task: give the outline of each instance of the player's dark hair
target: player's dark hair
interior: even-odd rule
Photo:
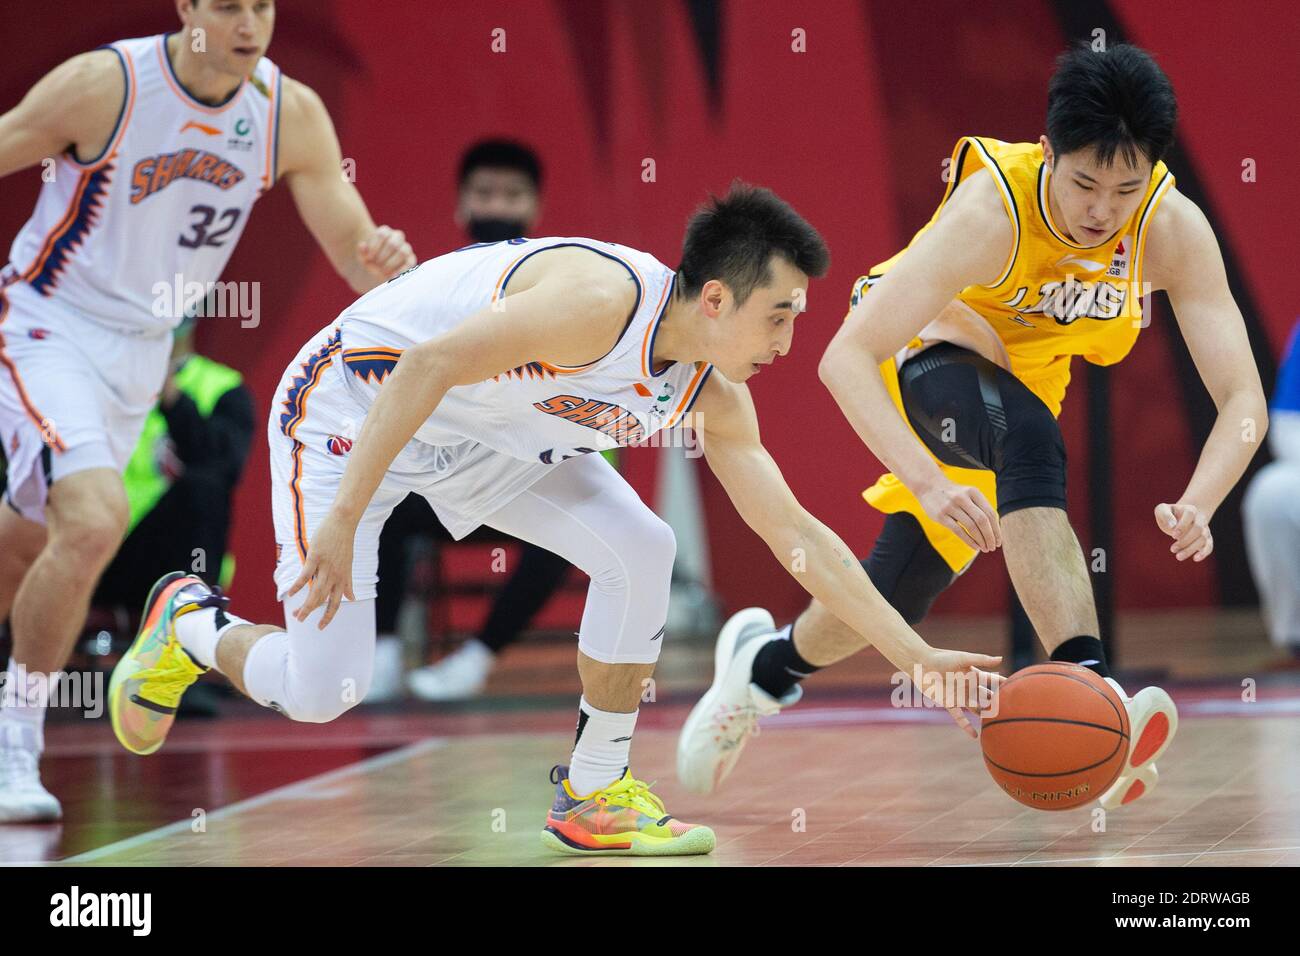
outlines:
[[[507,140],[490,139],[475,143],[463,154],[458,175],[458,185],[463,186],[471,173],[480,168],[504,168],[522,172],[531,180],[535,189],[541,191],[542,171],[540,160],[534,151],[521,143]]]
[[[736,180],[724,198],[713,196],[694,213],[687,226],[678,278],[678,294],[689,297],[698,294],[708,280],[717,279],[726,284],[739,304],[743,304],[755,288],[765,285],[772,280],[770,262],[773,255],[781,256],[810,277],[821,277],[827,272],[830,262],[829,251],[820,234],[789,205],[770,190]]]
[[[1147,52],[1130,44],[1119,44],[1099,52],[1084,42],[1061,55],[1049,86],[1046,134],[1054,152],[1063,155],[1092,147],[1100,164],[1110,166],[1118,152],[1130,166],[1137,166],[1139,152],[1153,164],[1161,160],[1173,141],[1177,110],[1176,98],[1168,78]]]

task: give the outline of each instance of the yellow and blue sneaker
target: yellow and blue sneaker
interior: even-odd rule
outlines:
[[[178,616],[203,607],[225,608],[229,600],[197,577],[183,572],[172,572],[159,579],[152,588],[144,606],[141,628],[133,644],[114,669],[109,686],[109,712],[117,740],[128,750],[139,755],[153,754],[161,747],[173,722],[182,693],[207,669],[194,661],[177,640],[174,623]]]
[[[568,781],[568,766],[555,766],[551,772],[551,781],[556,784],[556,797],[541,836],[543,845],[554,852],[576,855],[600,855],[660,856],[708,854],[716,845],[715,833],[706,826],[684,823],[667,814],[663,802],[650,791],[650,785],[635,779],[626,768],[622,778],[586,796],[575,795]]]

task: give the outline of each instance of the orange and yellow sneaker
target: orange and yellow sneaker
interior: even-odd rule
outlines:
[[[182,647],[176,637],[174,623],[177,616],[202,607],[224,607],[229,600],[197,577],[183,572],[172,572],[159,579],[152,588],[143,609],[141,629],[132,645],[114,669],[109,686],[109,710],[113,728],[119,742],[131,752],[142,755],[152,754],[161,747],[172,724],[182,693],[207,669],[195,662]]]
[[[567,767],[555,766],[551,773],[551,781],[556,784],[556,797],[541,837],[543,845],[554,852],[576,855],[620,855],[643,856],[695,855],[711,853],[717,843],[714,832],[708,827],[678,821],[666,812],[663,802],[650,791],[650,785],[636,779],[625,769],[623,777],[602,789],[585,796],[576,795],[570,787]]]

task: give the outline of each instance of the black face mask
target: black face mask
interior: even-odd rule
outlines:
[[[471,218],[468,223],[467,228],[470,237],[476,242],[497,242],[524,237],[524,224],[522,220],[491,218]]]

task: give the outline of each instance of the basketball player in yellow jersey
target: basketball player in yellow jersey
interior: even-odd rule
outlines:
[[[283,177],[306,225],[340,275],[360,294],[415,263],[402,232],[374,224],[355,187],[340,173],[341,151],[327,111],[313,90],[284,76],[266,56],[276,13],[271,0],[177,0],[182,29],[178,33],[124,40],[72,58],[38,81],[18,104],[0,115],[0,178],[45,162],[54,175],[45,179],[34,213],[15,240],[0,280],[0,436],[7,461],[7,489],[0,511],[0,620],[10,618],[13,647],[0,714],[0,823],[59,818],[61,805],[41,784],[38,773],[49,679],[65,665],[99,577],[121,543],[129,515],[121,474],[167,374],[173,331],[183,316],[220,276],[255,201]],[[177,308],[159,309],[159,284],[189,297]]]
[[[1111,682],[1128,707],[1133,735],[1124,771],[1100,802],[1111,809],[1150,793],[1156,782],[1155,760],[1164,753],[1177,728],[1177,712],[1165,691],[1151,686],[1129,699],[1108,672],[1086,563],[1066,515],[1064,446],[1057,420],[1075,354],[1103,366],[1123,359],[1142,328],[1140,296],[1166,289],[1197,368],[1218,409],[1218,419],[1181,494],[1153,506],[1156,525],[1171,540],[1172,559],[1202,561],[1214,548],[1208,522],[1244,471],[1268,425],[1265,398],[1212,229],[1201,211],[1177,189],[1161,158],[1172,140],[1177,105],[1167,78],[1145,51],[1123,44],[1101,53],[1082,46],[1063,55],[1050,85],[1046,135],[1034,144],[965,136],[954,150],[951,182],[937,212],[905,250],[857,281],[848,318],[824,354],[819,373],[863,441],[892,470],[863,495],[888,517],[865,565],[874,584],[908,623],[921,621],[936,597],[982,553],[1001,548],[1018,595],[1052,660],[1083,664]],[[691,790],[712,791],[730,771],[757,717],[797,701],[802,677],[860,650],[865,643],[815,600],[795,622],[777,631],[768,612],[751,608],[733,617],[720,633],[715,683],[689,717],[678,744],[678,775]],[[1241,440],[1245,420],[1255,422],[1255,442]]]

